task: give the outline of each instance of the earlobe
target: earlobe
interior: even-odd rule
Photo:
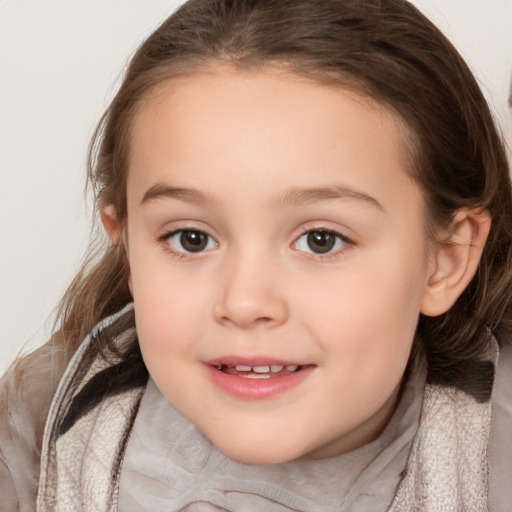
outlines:
[[[121,238],[122,230],[120,223],[118,222],[116,213],[113,205],[109,204],[100,208],[100,215],[101,221],[106,232],[113,245],[117,246]]]
[[[491,224],[491,217],[487,210],[460,210],[454,218],[448,230],[440,237],[435,247],[429,277],[419,311],[426,316],[438,316],[448,311],[468,285],[475,274],[487,239]]]

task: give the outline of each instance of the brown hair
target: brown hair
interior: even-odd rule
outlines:
[[[478,207],[489,211],[492,217],[492,227],[476,276],[450,311],[437,318],[420,317],[418,336],[425,345],[431,381],[460,384],[488,346],[489,330],[507,337],[511,335],[512,251],[512,194],[505,153],[487,104],[473,76],[461,57],[440,31],[406,0],[190,0],[165,21],[140,47],[132,59],[118,93],[101,120],[91,145],[89,175],[97,206],[112,205],[121,224],[126,220],[126,179],[131,121],[151,90],[164,81],[195,72],[203,66],[218,62],[228,63],[240,69],[256,69],[268,66],[278,66],[316,81],[353,89],[381,103],[396,113],[408,128],[413,166],[410,172],[423,190],[430,227],[447,226],[458,209]],[[70,353],[98,321],[119,309],[131,300],[126,275],[122,242],[118,247],[105,244],[90,256],[67,292],[61,305],[61,330]]]

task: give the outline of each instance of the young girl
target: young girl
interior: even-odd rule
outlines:
[[[511,280],[512,276],[512,193],[504,151],[485,100],[466,65],[444,36],[406,0],[190,0],[157,29],[134,55],[121,88],[102,119],[91,146],[90,181],[108,241],[93,252],[63,298],[58,327],[49,343],[13,366],[1,382],[0,487],[4,510],[75,511],[460,511],[509,511],[512,500]]]

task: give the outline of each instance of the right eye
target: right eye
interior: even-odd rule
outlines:
[[[295,248],[301,251],[317,255],[337,253],[351,243],[345,237],[338,233],[328,230],[320,229],[307,231],[295,241]]]
[[[171,247],[173,251],[180,253],[197,253],[213,249],[217,247],[217,244],[213,238],[209,235],[200,230],[182,229],[173,232],[161,238]]]

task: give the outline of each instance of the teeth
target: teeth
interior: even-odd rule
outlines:
[[[258,373],[268,373],[270,370],[270,366],[253,366],[252,368],[253,372]]]
[[[281,372],[285,367],[287,371],[293,372],[298,369],[298,365],[290,365],[286,366],[280,365],[262,365],[258,366],[242,365],[236,365],[235,370],[239,372],[252,372],[258,374],[265,374],[270,372],[275,373]],[[218,369],[222,371],[223,365],[219,365]]]

